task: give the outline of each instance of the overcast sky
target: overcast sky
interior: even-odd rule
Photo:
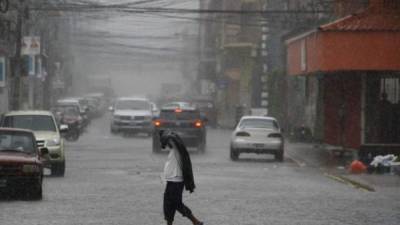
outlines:
[[[75,60],[77,75],[108,75],[113,77],[113,85],[119,95],[130,95],[154,93],[158,93],[161,83],[168,82],[181,82],[182,76],[195,76],[197,59],[196,45],[197,41],[198,25],[196,21],[179,19],[175,15],[155,13],[151,14],[123,13],[110,10],[104,13],[75,14],[77,18],[77,26],[74,32],[72,49]],[[198,9],[198,0],[147,0],[148,3],[137,5],[139,7],[166,7]],[[103,3],[125,3],[144,2],[138,0],[134,1],[118,0],[109,1],[105,0],[92,0]],[[183,63],[192,67],[191,74],[183,75],[181,69]],[[186,61],[182,61],[183,57]]]

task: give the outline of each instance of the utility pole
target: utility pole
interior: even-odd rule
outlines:
[[[23,26],[24,8],[24,0],[19,0],[17,11],[16,33],[15,38],[16,43],[14,63],[13,77],[13,81],[12,102],[12,107],[11,105],[12,110],[19,110],[21,106],[22,94],[21,82],[22,70],[21,47],[22,49],[22,30]]]

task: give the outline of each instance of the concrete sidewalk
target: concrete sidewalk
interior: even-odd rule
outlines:
[[[286,144],[286,156],[290,158],[302,167],[306,166],[315,168],[321,170],[327,177],[352,186],[369,191],[379,191],[387,189],[395,189],[400,187],[400,176],[393,174],[353,174],[349,172],[349,167],[352,161],[357,158],[356,154],[352,153],[341,156],[336,153],[332,148],[327,148],[326,146],[310,143],[296,143],[290,142]]]

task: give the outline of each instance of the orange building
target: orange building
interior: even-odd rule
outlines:
[[[318,116],[315,123],[321,125],[319,131],[324,142],[331,145],[344,147],[346,149],[359,149],[362,156],[368,151],[374,154],[392,152],[400,153],[400,1],[370,0],[370,4],[367,9],[328,24],[323,25],[314,30],[286,40],[287,50],[287,70],[289,75],[295,76],[302,75],[315,80],[317,93],[307,93],[317,99],[309,102],[316,104],[313,108]]]

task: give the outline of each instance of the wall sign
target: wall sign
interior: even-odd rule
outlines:
[[[26,36],[28,37],[23,37],[21,49],[21,55],[40,55],[41,53],[40,37],[34,36]]]

